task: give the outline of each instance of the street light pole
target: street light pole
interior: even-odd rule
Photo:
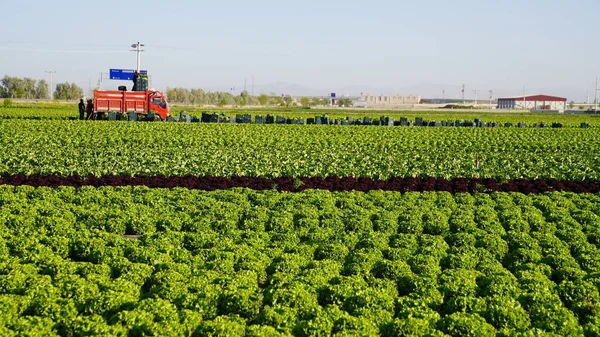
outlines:
[[[139,74],[141,67],[141,63],[140,58],[141,54],[144,50],[141,49],[141,47],[144,47],[144,44],[140,44],[140,42],[135,43],[137,44],[132,44],[131,47],[136,49],[133,50],[131,50],[136,52],[136,69]]]
[[[52,87],[53,83],[53,74],[57,72],[55,71],[44,71],[49,74],[50,74],[50,82],[49,87],[50,95],[50,99],[53,100],[53,91]]]
[[[523,94],[523,109],[526,109],[526,85],[524,85]]]
[[[491,110],[492,108],[492,103],[493,95],[493,91],[491,90],[489,90],[489,105]]]
[[[598,101],[597,97],[598,89],[598,78],[596,78],[595,92],[594,105],[594,113],[596,113],[598,108]]]

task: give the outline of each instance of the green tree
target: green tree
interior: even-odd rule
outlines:
[[[25,95],[25,84],[23,79],[18,78],[5,75],[1,81],[2,85],[5,96],[3,97],[14,98],[23,98]]]
[[[301,97],[300,99],[300,103],[303,107],[307,107],[310,106],[311,101],[310,100],[308,97]]]
[[[285,96],[283,99],[284,104],[286,107],[290,107],[294,102],[292,97],[290,96]]]
[[[206,100],[206,96],[205,92],[201,89],[192,89],[190,93],[190,98],[193,102],[195,104],[203,105],[207,103]]]
[[[269,101],[269,97],[265,94],[261,94],[258,98],[258,102],[263,106],[267,105],[268,101]]]
[[[237,96],[235,97],[234,98],[235,104],[240,106],[244,106],[246,105],[246,101],[244,97],[242,96]]]
[[[320,106],[327,105],[327,104],[326,100],[319,98],[313,98],[312,103],[312,105],[316,106]]]
[[[36,80],[29,78],[24,78],[23,80],[22,78],[23,88],[23,97],[29,99],[35,98],[36,88]]]
[[[169,88],[169,86],[166,90],[166,94],[169,101],[172,102],[179,102],[177,95],[177,90],[174,88]]]
[[[343,107],[348,107],[352,105],[352,100],[348,98],[345,98],[338,100],[338,106]]]
[[[57,83],[56,88],[54,95],[55,99],[60,99],[69,101],[83,96],[83,89],[78,86],[77,84],[73,83],[63,82],[65,83]]]
[[[48,83],[44,80],[37,81],[37,85],[35,91],[35,98],[38,99],[47,99],[50,97],[49,92],[49,87]]]

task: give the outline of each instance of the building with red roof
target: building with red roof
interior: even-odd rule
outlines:
[[[521,96],[498,98],[498,109],[519,109],[542,110],[566,110],[567,98],[547,95],[529,95],[527,96]]]

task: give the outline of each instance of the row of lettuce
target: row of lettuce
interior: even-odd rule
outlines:
[[[392,177],[489,178],[504,180],[515,178],[552,178],[564,180],[600,180],[599,129],[487,129],[448,128],[308,127],[281,125],[232,125],[164,123],[74,123],[67,121],[40,121],[0,120],[0,176],[19,174],[29,175],[33,174],[69,176],[137,175],[245,177],[325,177],[330,176],[383,179]]]
[[[276,336],[355,335],[505,336],[528,335],[594,336],[600,334],[600,196],[591,194],[553,193],[529,196],[518,193],[475,194],[371,192],[331,192],[314,190],[292,193],[240,189],[206,192],[183,189],[152,189],[141,187],[72,187],[44,188],[0,186],[0,334],[7,336],[27,333],[32,336],[129,335],[177,336],[182,335]]]
[[[497,113],[480,110],[454,112],[449,110],[400,111],[396,110],[379,111],[375,110],[307,109],[283,108],[254,108],[232,109],[201,108],[185,106],[170,107],[172,116],[180,116],[182,111],[199,117],[202,113],[211,113],[224,114],[229,117],[247,113],[257,116],[276,115],[291,118],[304,118],[317,116],[327,116],[332,119],[344,119],[349,116],[355,119],[370,118],[378,119],[382,116],[388,116],[398,120],[403,117],[412,120],[420,116],[426,120],[440,122],[444,121],[453,122],[457,120],[468,120],[472,121],[477,118],[483,118],[486,122],[505,123],[511,123],[515,126],[519,123],[526,123],[529,127],[541,123],[549,125],[553,123],[559,123],[566,127],[579,127],[581,123],[586,123],[594,127],[599,125],[597,116],[590,114],[581,114],[573,115],[518,112],[508,113]],[[77,104],[15,104],[10,107],[0,105],[0,119],[59,120],[74,120],[79,118]]]

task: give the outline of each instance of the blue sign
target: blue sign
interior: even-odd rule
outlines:
[[[135,70],[127,69],[110,69],[109,78],[109,79],[114,80],[133,80],[133,77]],[[142,74],[147,74],[147,70],[140,70],[141,75]]]
[[[336,97],[336,93],[331,93],[330,96],[331,98],[335,98]]]

